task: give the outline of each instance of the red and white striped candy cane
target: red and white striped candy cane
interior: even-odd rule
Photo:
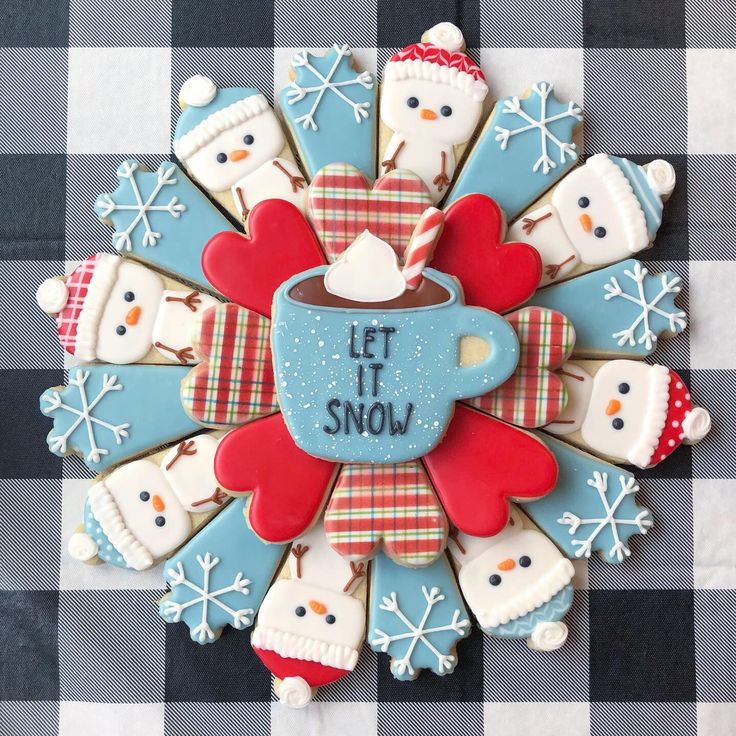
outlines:
[[[417,289],[422,282],[423,272],[431,256],[432,251],[441,233],[444,222],[444,212],[434,207],[429,207],[421,215],[412,234],[405,256],[405,263],[402,270],[408,289],[413,290]]]

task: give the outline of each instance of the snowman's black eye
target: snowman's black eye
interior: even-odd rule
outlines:
[[[624,426],[624,421],[620,418],[615,418],[612,422],[612,427],[617,430],[621,430]]]
[[[407,99],[407,105],[411,108],[417,108],[419,105],[419,100],[415,97],[411,97]]]
[[[589,198],[584,196],[578,199],[578,206],[581,208],[586,208],[589,206],[590,202]]]
[[[216,158],[218,162],[222,164],[226,162],[228,157],[225,153],[221,152],[217,154]]]
[[[624,382],[624,383],[619,384],[618,389],[619,393],[623,394],[627,394],[630,390],[630,388],[629,384]]]
[[[328,615],[327,615],[325,619],[326,623],[331,624],[335,623],[336,619],[334,615],[330,614]]]
[[[520,566],[525,568],[530,566],[531,564],[531,558],[527,556],[521,556],[518,561]]]
[[[606,236],[607,232],[605,228],[603,227],[596,227],[593,232],[594,232],[595,237],[599,238],[603,238]]]
[[[451,107],[446,105],[441,107],[440,111],[442,116],[447,117],[451,116],[453,111]]]
[[[302,606],[300,606],[295,609],[295,614],[299,617],[304,617],[306,613],[306,609]]]
[[[131,302],[135,300],[135,294],[131,291],[126,291],[124,295],[124,300],[128,302]]]
[[[150,493],[144,490],[140,492],[139,497],[141,501],[146,502],[150,499]]]
[[[497,574],[494,574],[489,577],[489,583],[493,586],[498,586],[501,582],[501,576]]]
[[[250,134],[248,134],[244,136],[243,140],[244,144],[248,145],[252,145],[254,141],[254,136]]]
[[[157,516],[155,519],[155,523],[158,527],[162,527],[166,524],[166,520],[165,517],[161,516]]]
[[[116,328],[116,333],[121,336],[126,334],[126,330],[125,326],[119,324]]]

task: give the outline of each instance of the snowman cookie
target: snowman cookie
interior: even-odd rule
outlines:
[[[627,159],[605,154],[596,154],[562,180],[528,211],[510,225],[507,235],[509,241],[521,241],[531,244],[539,253],[544,265],[541,286],[566,278],[584,269],[588,270],[622,260],[650,246],[661,224],[663,207],[675,187],[675,170],[669,162],[657,159],[642,167]]]
[[[193,347],[192,334],[197,321],[205,310],[220,303],[215,298],[161,276],[141,264],[110,254],[98,253],[84,260],[65,279],[50,278],[37,287],[36,300],[41,309],[54,316],[61,346],[70,354],[81,360],[120,364],[173,362],[183,365],[197,363],[200,358]]]
[[[336,553],[330,546],[324,533],[321,517],[311,530],[293,542],[286,564],[279,579],[271,587],[262,603],[251,641],[254,652],[277,679],[275,688],[281,702],[291,707],[305,707],[311,700],[317,687],[329,684],[347,675],[355,668],[365,634],[365,608],[367,563],[348,561]]]
[[[435,204],[447,193],[466,145],[473,136],[481,118],[488,87],[481,69],[464,53],[465,43],[461,30],[449,22],[436,25],[424,34],[422,42],[405,47],[393,55],[385,66],[382,81],[380,108],[381,129],[380,138],[379,175],[398,169],[409,169],[423,179]]]
[[[173,146],[176,154],[187,170],[212,196],[240,221],[244,223],[250,210],[260,201],[272,198],[285,199],[304,211],[306,182],[295,163],[277,117],[264,95],[254,88],[217,88],[212,79],[196,74],[182,85],[178,99],[183,110],[177,122]]]
[[[552,651],[564,645],[568,635],[567,625],[562,620],[572,606],[574,567],[545,535],[533,528],[526,528],[523,515],[514,507],[507,525],[497,536],[482,538],[459,533],[451,537],[449,550],[459,569],[458,580],[462,592],[481,628],[490,635],[510,639],[526,639],[529,648],[541,651]]]
[[[650,467],[664,460],[681,444],[693,444],[704,438],[711,429],[711,420],[707,409],[694,406],[687,386],[679,375],[665,366],[628,360],[615,360],[610,362],[586,361],[565,364],[559,372],[568,391],[568,403],[556,420],[545,427],[547,431],[614,462],[629,463],[642,468]]]
[[[104,562],[118,567],[140,571],[147,569],[182,545],[196,529],[222,508],[229,498],[217,483],[214,473],[214,457],[218,441],[217,437],[210,434],[200,434],[160,453],[122,465],[100,479],[90,488],[85,505],[83,529],[72,535],[68,542],[69,553],[75,559],[85,562]]]

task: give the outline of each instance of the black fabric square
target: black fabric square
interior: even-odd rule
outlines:
[[[378,702],[474,702],[483,700],[483,633],[474,626],[469,637],[460,641],[457,647],[458,663],[453,673],[443,676],[437,676],[434,672],[423,670],[415,680],[409,682],[396,680],[390,672],[390,656],[383,654],[378,654]]]
[[[479,18],[479,0],[462,0],[458,2],[447,0],[429,0],[425,2],[396,2],[396,0],[378,0],[378,46],[391,48],[400,47],[419,42],[423,33],[439,22],[448,21],[453,23],[461,29],[468,47],[478,47],[480,43]]]
[[[597,702],[692,702],[696,699],[693,591],[687,590],[591,591],[590,596],[590,699]]]
[[[69,21],[69,10],[68,3],[61,0],[54,2],[44,2],[40,0],[4,0],[0,5],[0,47],[64,47],[68,46]]]
[[[172,18],[172,47],[273,47],[273,2],[266,0],[219,0],[215,3],[200,2],[202,0],[177,0],[173,3]]]
[[[0,478],[60,478],[62,471],[62,459],[51,453],[46,442],[46,437],[52,428],[52,420],[41,413],[39,406],[39,397],[47,388],[63,384],[64,375],[62,370],[37,370],[33,371],[13,370],[0,371],[0,394],[2,398],[3,416],[12,418],[13,424],[17,431],[5,432],[2,451],[0,455]]]
[[[40,701],[59,700],[59,663],[57,638],[58,626],[58,591],[3,591],[3,604],[0,608],[0,626],[5,633],[0,644],[0,692],[3,700],[16,701]],[[0,724],[1,732],[4,724]]]
[[[643,4],[640,0],[587,0],[584,4],[584,42],[586,47],[611,48],[685,48],[685,14],[686,0],[649,0]]]
[[[251,629],[239,631],[227,626],[218,640],[209,645],[199,645],[191,641],[188,627],[181,623],[166,625],[166,658],[165,671],[166,677],[165,698],[166,702],[267,702],[271,700],[271,675],[250,647]]]
[[[64,260],[65,211],[66,199],[66,156],[59,154],[37,155],[0,155],[0,201],[2,205],[0,209],[0,255],[4,260]]]

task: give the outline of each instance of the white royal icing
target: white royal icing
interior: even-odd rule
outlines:
[[[217,93],[217,88],[213,80],[203,75],[198,74],[191,77],[184,82],[179,93],[179,99],[187,106],[201,107],[206,105],[213,100]]]
[[[563,646],[568,638],[568,626],[562,621],[554,622],[543,622],[537,625],[528,641],[530,648],[539,651],[553,651]]]
[[[160,463],[163,474],[182,506],[189,512],[200,513],[212,511],[222,507],[222,502],[218,503],[214,500],[204,501],[214,496],[219,486],[214,473],[214,460],[218,442],[211,434],[201,434],[180,443],[168,451]]]
[[[254,171],[234,184],[232,188],[232,197],[242,217],[243,211],[237,189],[239,188],[246,206],[250,210],[261,201],[268,199],[280,199],[288,201],[298,208],[301,212],[305,212],[307,186],[303,183],[295,188],[290,177],[296,178],[301,177],[301,173],[294,163],[281,158],[276,158],[266,162]]]
[[[39,307],[45,312],[49,314],[55,314],[62,310],[66,305],[68,297],[68,289],[64,281],[59,278],[49,278],[40,284],[36,292],[36,300]]]
[[[284,678],[277,688],[280,703],[292,708],[302,708],[308,705],[312,699],[312,689],[302,677],[296,676]]]
[[[82,532],[76,532],[69,538],[67,547],[70,555],[73,559],[84,562],[90,561],[97,556],[99,550],[97,542],[93,538],[87,534]]]
[[[426,32],[426,41],[432,44],[450,51],[459,51],[463,49],[465,45],[465,41],[461,30],[455,25],[449,22],[440,22]]]
[[[593,378],[579,366],[569,363],[565,363],[558,373],[567,392],[567,401],[564,408],[555,421],[546,426],[545,429],[552,434],[562,436],[577,432],[581,427],[586,413],[593,387]]]

